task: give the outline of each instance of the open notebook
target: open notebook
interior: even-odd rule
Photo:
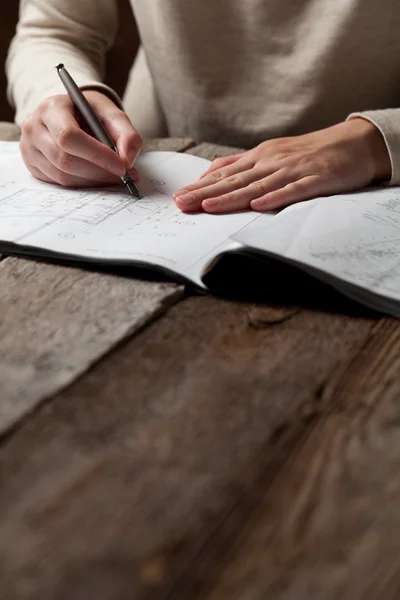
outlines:
[[[0,143],[0,252],[89,263],[128,264],[161,270],[180,280],[185,280],[205,289],[204,280],[222,257],[238,253],[296,266],[367,306],[400,317],[400,188],[384,188],[304,202],[285,209],[277,214],[260,214],[248,211],[225,215],[184,214],[177,209],[172,199],[173,191],[195,180],[207,168],[209,161],[190,155],[166,152],[154,152],[143,154],[136,163],[141,175],[140,191],[143,197],[137,201],[127,194],[124,187],[89,190],[70,190],[37,181],[26,170],[19,155],[17,143]]]

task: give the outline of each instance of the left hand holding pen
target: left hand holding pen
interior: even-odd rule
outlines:
[[[391,164],[386,145],[380,132],[373,124],[363,118],[356,118],[323,130],[295,137],[275,139],[264,142],[253,149],[243,153],[216,159],[196,183],[186,186],[175,193],[174,198],[177,207],[185,212],[204,210],[209,213],[225,213],[249,208],[258,211],[267,211],[282,208],[291,204],[316,197],[348,192],[363,188],[375,180],[388,179],[391,175]]]

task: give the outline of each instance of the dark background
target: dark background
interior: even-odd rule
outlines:
[[[131,8],[128,0],[119,0],[120,22],[119,31],[113,48],[109,53],[107,60],[107,67],[106,82],[121,95],[123,92],[128,74],[134,58],[138,45],[138,36]],[[17,22],[19,1],[15,0],[6,0],[2,2],[0,26],[0,63],[1,67],[0,76],[0,121],[13,121],[13,111],[7,102],[6,95],[5,61],[9,44],[14,34]]]

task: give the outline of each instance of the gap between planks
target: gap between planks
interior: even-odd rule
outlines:
[[[80,269],[11,257],[0,256],[2,335],[0,370],[1,387],[0,410],[0,437],[13,429],[43,402],[71,383],[120,342],[138,331],[183,297],[184,288],[174,283],[161,283],[86,271]],[[145,150],[163,150],[184,151],[194,145],[193,139],[162,139],[146,141]],[[17,135],[17,127],[2,124],[0,134],[6,128],[11,129],[10,139]]]
[[[319,536],[324,535],[324,521],[319,516],[312,546],[307,546],[307,526],[296,535],[305,541],[303,563],[292,557],[292,538],[281,503],[291,515],[308,515],[302,499],[323,480],[317,451],[324,448],[331,430],[340,442],[347,430],[340,413],[349,401],[357,416],[363,410],[369,372],[383,384],[375,390],[391,403],[397,365],[392,352],[398,353],[397,322],[388,319],[381,322],[303,310],[276,327],[261,329],[249,328],[245,316],[252,306],[207,298],[189,298],[97,364],[41,411],[4,446],[0,474],[9,485],[0,496],[1,527],[7,534],[0,548],[0,564],[8,564],[8,590],[17,581],[25,583],[27,565],[36,594],[47,600],[46,591],[56,585],[57,597],[66,598],[81,593],[103,600],[116,596],[139,600],[173,598],[239,599],[243,589],[251,600],[301,598],[302,582],[318,583],[318,574],[309,561],[317,556]],[[376,488],[370,510],[353,530],[360,540],[371,515],[387,492]],[[360,458],[349,445],[350,472],[341,472],[341,495],[356,473]],[[330,482],[318,507],[323,517],[326,506],[333,525],[339,516],[329,500]],[[324,553],[329,568],[344,537],[341,529],[334,544]],[[297,583],[292,596],[284,596],[282,584],[290,582],[294,568]],[[307,479],[308,463],[317,461],[317,484]],[[253,567],[257,580],[252,586],[248,565]],[[276,543],[281,554],[277,566],[273,550]],[[371,485],[367,470],[361,492]],[[338,465],[333,462],[329,472],[329,483]],[[363,500],[358,487],[352,501]],[[267,543],[256,537],[266,529]],[[76,535],[81,559],[76,562]],[[25,522],[35,523],[36,528],[24,529]],[[303,480],[304,494],[298,497]],[[355,392],[358,403],[350,402]],[[79,535],[73,528],[80,522]],[[375,454],[372,445],[367,457]]]
[[[398,600],[400,587],[400,543],[396,533],[400,526],[400,506],[398,501],[400,486],[399,456],[400,452],[400,381],[397,375],[400,368],[400,324],[398,320],[385,318],[374,324],[366,337],[334,370],[323,389],[315,408],[305,420],[292,419],[287,424],[275,447],[276,454],[286,446],[284,465],[265,481],[266,469],[262,470],[253,495],[236,506],[190,562],[166,598],[174,599],[241,600],[244,593],[247,600],[309,600],[310,596],[325,600],[374,600],[378,598]]]
[[[296,450],[300,449],[309,424],[308,415],[319,410],[320,395],[316,395],[338,364],[345,364],[364,347],[374,321],[303,310],[279,325],[262,329],[251,327],[245,317],[252,305],[207,298],[188,298],[95,366],[43,409],[4,446],[0,462],[0,479],[7,482],[0,494],[0,529],[5,532],[3,545],[0,539],[0,564],[8,564],[5,591],[11,590],[14,581],[26,582],[25,565],[29,564],[33,593],[45,600],[48,587],[59,598],[79,597],[79,593],[101,600],[117,597],[139,600],[174,598],[199,598],[224,564],[219,550],[227,534],[231,542],[241,531]],[[22,524],[35,522],[35,529],[22,528]],[[211,561],[202,562],[205,553]],[[79,560],[74,559],[79,546]]]

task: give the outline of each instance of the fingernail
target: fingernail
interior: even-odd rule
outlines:
[[[213,198],[208,199],[204,200],[202,204],[205,204],[209,206],[214,206],[218,204],[218,200]]]
[[[183,195],[187,193],[188,192],[184,189],[180,189],[182,190],[177,190],[177,191],[173,193],[173,197],[176,198]]]
[[[109,161],[107,166],[109,171],[115,175],[119,176],[123,176],[125,171],[124,167],[120,161],[116,160],[112,160],[110,161]]]
[[[190,194],[184,193],[182,195],[176,196],[174,197],[180,201],[178,202],[188,205],[194,204],[196,202],[197,202],[194,196]]]
[[[265,201],[255,199],[257,200],[252,200],[250,203],[251,208],[253,208],[260,209],[265,207]]]

